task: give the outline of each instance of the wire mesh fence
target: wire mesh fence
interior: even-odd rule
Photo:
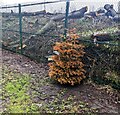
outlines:
[[[71,28],[76,28],[78,34],[81,36],[80,41],[86,43],[90,43],[94,44],[94,40],[90,36],[95,33],[104,34],[108,33],[115,40],[111,41],[107,40],[107,42],[103,40],[104,41],[96,41],[96,44],[101,44],[118,47],[119,45],[119,29],[118,27],[119,23],[108,17],[103,15],[104,11],[108,11],[102,8],[105,6],[105,3],[97,2],[93,4],[92,2],[85,2],[65,1],[61,1],[55,0],[57,1],[46,2],[34,3],[26,4],[22,4],[11,6],[6,6],[2,7],[2,23],[3,37],[2,41],[3,47],[13,51],[18,52],[25,55],[38,60],[46,60],[45,56],[51,55],[53,53],[52,51],[52,47],[55,42],[63,40],[61,37],[62,35],[66,37],[67,35],[67,29],[65,28],[73,29]],[[115,3],[114,4],[114,9],[119,12],[117,4],[118,6],[117,0],[109,4]],[[96,11],[98,11],[101,13],[96,14],[95,15]],[[96,6],[100,7],[100,9],[95,8]]]
[[[61,1],[54,1],[52,2],[45,2],[29,4],[21,4],[13,6],[2,7],[3,12],[2,15],[3,19],[2,17],[3,23],[2,22],[3,38],[3,47],[22,54],[26,55],[30,57],[35,58],[38,60],[41,59],[45,59],[45,55],[48,55],[48,49],[51,49],[51,47],[50,47],[55,39],[60,39],[60,34],[63,34],[64,30],[60,31],[59,32],[59,28],[64,28],[64,21],[60,20],[59,22],[54,22],[57,21],[51,18],[54,17],[56,18],[58,14],[60,15],[64,15],[65,13],[65,8],[66,4],[62,2],[61,2],[63,9],[57,10],[52,8],[49,6],[58,6],[59,9],[59,4],[57,4]],[[59,23],[60,27],[58,25]],[[30,10],[33,9],[35,10]]]

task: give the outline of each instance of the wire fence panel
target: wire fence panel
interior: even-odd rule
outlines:
[[[18,49],[20,49],[20,41],[19,26],[19,15],[14,15],[14,14],[13,12],[17,10],[18,11],[19,11],[18,7],[16,8],[13,9],[13,8],[6,9],[8,8],[3,9],[2,14],[2,28],[3,34],[2,39],[3,47],[8,48],[6,49],[12,50],[16,52],[18,52]]]
[[[65,10],[66,4],[67,3],[58,1],[54,1],[52,2],[45,2],[29,4],[23,4],[19,5],[2,7],[3,11],[3,24],[2,28],[3,32],[3,47],[20,53],[38,60],[44,60],[46,59],[45,56],[52,54],[52,46],[54,43],[54,41],[58,41],[60,40],[60,36],[64,33],[64,24]],[[62,6],[59,5],[59,2],[60,2]],[[57,5],[57,10],[56,8]],[[59,29],[62,28],[61,30]]]
[[[66,4],[66,1],[58,1],[56,0],[56,1],[25,4],[10,6],[6,6],[2,7],[2,20],[3,40],[2,38],[3,47],[13,50],[20,53],[38,60],[38,61],[45,60],[47,59],[45,57],[53,54],[52,47],[56,41],[62,41],[61,36],[67,36],[67,28],[70,29],[76,28],[76,33],[80,35],[80,42],[86,44],[86,43],[95,45],[96,44],[105,45],[109,45],[109,48],[113,46],[118,47],[119,45],[119,27],[118,29],[119,22],[115,20],[120,18],[117,18],[114,9],[117,13],[118,11],[118,1],[111,1],[106,7],[110,7],[110,9],[109,10],[105,9],[105,5],[109,3],[103,2],[95,2],[95,3],[84,1],[86,2],[74,1],[68,1]],[[104,36],[103,41],[100,37],[101,40],[96,41],[96,35],[98,35],[99,34],[107,34],[109,35],[106,41],[106,36]],[[113,6],[111,5],[114,4]]]
[[[116,11],[118,11],[118,1],[116,0],[115,1],[105,2],[97,2],[97,1],[93,3],[92,1],[88,2],[72,1],[71,0],[70,11],[71,12],[75,10],[79,10],[77,9],[84,8],[85,6],[87,7],[87,11],[85,13],[84,18],[81,13],[81,17],[77,18],[78,17],[71,17],[71,20],[69,20],[69,28],[73,28],[75,27],[80,35],[84,37],[85,36],[90,35],[94,33],[115,33],[115,31],[118,31],[118,22],[113,21],[113,17],[112,19],[107,17],[106,14],[108,11],[103,7],[107,4],[114,5],[113,8]]]
[[[34,5],[23,7],[22,8],[22,27],[23,45],[23,53],[27,55],[37,59],[38,60],[48,60],[45,57],[52,54],[52,47],[55,42],[56,41],[60,41],[60,36],[63,35],[64,31],[64,20],[66,3],[64,2],[60,3],[62,4],[62,7],[61,8],[56,10],[56,8],[55,6],[59,6],[57,8],[59,8],[60,7],[58,2],[53,2],[55,3],[49,3],[41,4],[34,6]],[[30,10],[33,9],[35,10]]]

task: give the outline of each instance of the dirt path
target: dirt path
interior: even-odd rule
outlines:
[[[118,115],[118,108],[120,107],[119,102],[118,96],[120,93],[119,93],[116,91],[107,86],[102,87],[89,82],[79,85],[72,87],[70,86],[60,85],[53,81],[48,77],[48,68],[47,64],[39,63],[32,61],[28,58],[14,53],[8,52],[10,51],[3,50],[2,54],[3,61],[3,65],[5,65],[9,68],[14,71],[17,71],[21,73],[27,73],[32,75],[31,84],[29,93],[31,96],[34,103],[39,106],[39,110],[43,112],[77,112],[81,113],[87,112],[87,113],[91,112],[104,113],[117,113]]]

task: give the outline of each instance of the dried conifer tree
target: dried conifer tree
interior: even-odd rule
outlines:
[[[85,70],[83,69],[84,65],[82,62],[81,56],[82,58],[84,54],[85,53],[83,47],[84,49],[84,46],[80,44],[78,44],[76,38],[78,38],[79,37],[75,34],[74,30],[75,32],[74,28],[71,32],[70,30],[70,34],[68,38],[65,42],[61,42],[59,43],[57,42],[54,47],[53,46],[54,51],[58,52],[57,55],[53,55],[52,58],[53,62],[49,63],[49,68],[50,66],[49,72],[49,76],[54,79],[61,83],[62,84],[67,84],[67,83],[72,85],[80,83],[81,80],[85,78],[85,74],[84,76]]]

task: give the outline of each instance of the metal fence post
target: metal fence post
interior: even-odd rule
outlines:
[[[66,11],[65,20],[65,24],[64,28],[65,26],[64,32],[64,36],[63,41],[65,41],[67,35],[68,23],[68,17],[69,11],[70,1],[68,0],[66,0]]]
[[[22,45],[23,47],[22,40],[22,19],[21,8],[21,4],[17,5],[19,6],[19,30],[20,38],[20,42],[21,54],[23,54],[23,52]]]
[[[119,19],[120,17],[120,0],[118,3],[118,17]],[[118,30],[120,29],[120,22],[118,18]],[[118,41],[118,44],[120,48],[120,41]]]

